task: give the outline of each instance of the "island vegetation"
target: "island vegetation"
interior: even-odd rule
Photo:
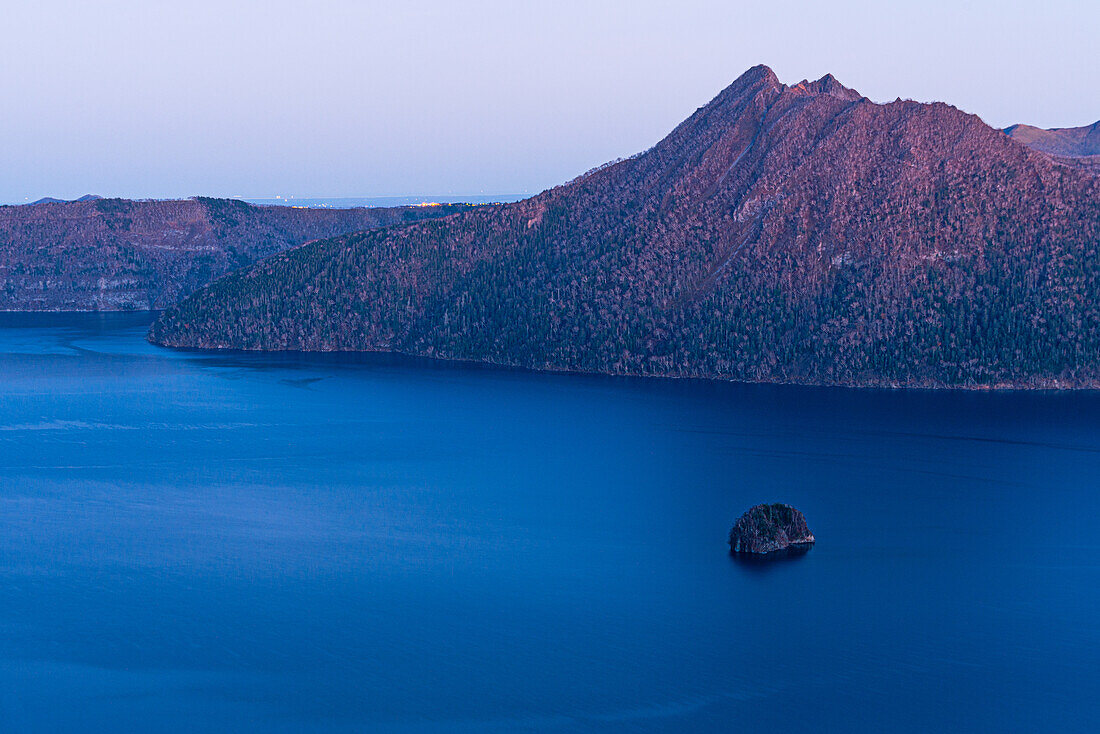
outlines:
[[[778,503],[756,505],[743,514],[735,523],[729,534],[729,542],[731,553],[761,556],[791,551],[805,551],[815,543],[815,537],[809,529],[802,513],[789,505]]]

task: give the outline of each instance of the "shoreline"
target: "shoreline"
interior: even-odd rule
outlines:
[[[746,385],[766,385],[817,388],[836,388],[853,390],[912,391],[945,391],[1005,393],[1016,392],[1040,392],[1063,393],[1100,392],[1100,381],[1076,385],[1045,384],[1035,385],[1022,385],[1011,383],[987,385],[915,384],[889,383],[841,383],[789,380],[747,380],[717,376],[595,371],[554,366],[539,367],[482,359],[473,359],[421,354],[392,349],[320,350],[247,348],[243,347],[202,347],[168,344],[153,340],[148,333],[145,338],[148,343],[161,348],[200,353],[280,354],[287,355],[371,354],[392,355],[410,358],[536,373],[637,379],[690,380]]]
[[[968,385],[962,384],[910,384],[891,382],[850,383],[789,380],[745,380],[720,376],[596,371],[556,366],[533,366],[483,359],[474,359],[423,354],[391,349],[274,349],[220,346],[202,347],[162,343],[151,339],[148,332],[144,337],[147,343],[161,348],[200,353],[234,353],[296,355],[365,354],[391,355],[440,362],[544,374],[574,375],[636,379],[689,380],[746,385],[766,385],[817,388],[833,388],[868,391],[944,391],[1005,393],[1022,392],[1080,393],[1100,391],[1100,381],[1077,384],[1059,384],[1058,379],[1034,385],[1007,383]],[[87,315],[157,315],[165,309],[64,309],[40,310],[0,309],[0,314]]]

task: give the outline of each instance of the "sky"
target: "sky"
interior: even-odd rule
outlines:
[[[902,98],[950,102],[1000,128],[1019,121],[1042,126],[1078,126],[1100,120],[1099,2],[1083,0],[871,2],[862,0],[721,2],[702,0],[607,2],[393,1],[318,0],[294,2],[30,1],[4,0],[0,57],[0,202],[19,203],[45,196],[72,198],[88,193],[135,198],[161,198],[203,195],[255,198],[411,195],[531,194],[570,179],[595,165],[648,148],[752,65],[766,63],[788,84],[830,73],[877,102]]]

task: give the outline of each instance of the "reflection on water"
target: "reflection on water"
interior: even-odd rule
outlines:
[[[777,562],[796,560],[806,555],[813,547],[814,543],[804,543],[802,544],[794,544],[786,548],[764,553],[738,552],[731,551],[730,556],[738,562],[751,566],[768,567]]]

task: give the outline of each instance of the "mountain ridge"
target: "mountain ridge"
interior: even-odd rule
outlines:
[[[313,240],[460,211],[468,207],[413,207],[328,210],[254,206],[238,201],[197,197],[189,200],[136,201],[88,196],[74,201],[0,207],[0,310],[110,310],[165,308],[220,275],[281,250]]]

